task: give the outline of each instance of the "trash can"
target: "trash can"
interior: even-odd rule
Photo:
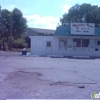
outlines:
[[[27,51],[25,47],[22,51],[22,56],[25,55],[27,55]]]

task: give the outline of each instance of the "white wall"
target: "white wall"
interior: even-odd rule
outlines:
[[[47,55],[51,54],[52,56],[52,52],[54,48],[55,43],[57,42],[56,39],[55,40],[53,36],[30,36],[31,40],[31,54],[38,55]],[[51,44],[52,48],[50,49],[49,50],[46,46],[46,42],[51,42]]]
[[[100,57],[100,51],[90,50],[89,49],[84,51],[85,50],[72,50],[74,49],[66,50],[60,50],[59,47],[59,37],[51,36],[30,36],[31,40],[31,54],[34,55],[55,55],[70,56],[95,56]],[[46,47],[46,43],[47,41],[50,42],[51,40],[51,49],[49,49]],[[72,40],[68,38],[69,44],[72,43]]]

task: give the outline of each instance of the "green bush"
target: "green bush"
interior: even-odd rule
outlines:
[[[30,48],[30,44],[31,42],[29,37],[26,37],[25,40],[28,45],[28,48]]]
[[[20,38],[16,39],[17,40],[13,39],[12,42],[12,47],[15,48],[27,48],[27,44],[24,39]]]
[[[4,45],[5,51],[8,51],[9,48],[7,43],[6,41]]]

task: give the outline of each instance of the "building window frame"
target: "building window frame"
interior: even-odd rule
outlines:
[[[52,47],[51,41],[46,41],[46,46],[47,48],[51,48],[51,45]]]
[[[65,38],[59,38],[59,49],[62,50],[66,50],[67,48],[67,39]]]
[[[100,47],[100,41],[97,41],[97,45],[99,45]]]
[[[73,38],[73,41],[74,47],[81,47],[81,38]]]
[[[82,47],[89,47],[89,41],[91,40],[87,39],[82,39]]]

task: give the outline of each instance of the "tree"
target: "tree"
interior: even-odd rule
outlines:
[[[100,27],[100,7],[96,6],[98,5],[93,5],[84,3],[84,4],[81,5],[77,4],[70,8],[68,13],[65,13],[61,19],[60,18],[61,25],[64,25],[64,23],[67,23],[68,26],[70,26],[70,23],[78,22],[81,23],[85,23],[83,22],[88,23],[95,23],[96,28],[97,27]]]
[[[12,16],[13,26],[13,34],[14,38],[20,38],[22,35],[23,34],[25,33],[27,28],[27,23],[26,25],[27,22],[25,18],[24,18],[22,13],[19,9],[15,8],[12,12]]]
[[[2,9],[2,21],[1,19],[0,17],[0,38],[2,39],[1,43],[3,46],[4,48],[4,41],[8,46],[10,42],[10,46],[11,44],[11,37],[10,39],[11,31],[12,28],[12,36],[14,40],[15,38],[15,40],[19,38],[21,38],[22,34],[26,33],[27,25],[27,20],[24,18],[22,13],[19,9],[15,8],[15,9],[12,10],[14,11],[9,11],[6,9]],[[3,33],[2,35],[2,31],[3,29]],[[1,21],[2,23],[2,24],[1,26]]]
[[[9,19],[11,12],[6,9],[4,9],[2,10],[2,18],[0,17],[0,21],[1,23],[0,23],[0,37],[2,40],[0,44],[2,44],[3,45],[3,51],[5,49],[5,43],[7,44],[6,42],[8,41],[8,38],[9,38],[9,28],[10,28]],[[5,42],[5,43],[4,43]]]
[[[26,32],[27,26],[27,22],[26,18],[24,18],[22,13],[19,9],[15,8],[15,10],[14,8],[12,12],[11,10],[11,12],[6,9],[3,9],[2,11],[2,15],[3,25],[5,29],[4,30],[6,34],[7,32],[6,36],[7,34],[9,37],[10,33],[10,24],[11,26],[10,19],[12,22],[12,32],[13,30],[12,34],[13,32],[13,37],[16,38],[20,38],[22,35],[23,34]],[[0,34],[1,32],[1,27],[0,29]]]
[[[10,16],[11,12],[6,9],[3,9],[2,12],[2,20],[4,32],[5,37],[9,37],[10,25]],[[2,36],[2,24],[0,28],[1,38]],[[0,20],[1,20],[1,19],[0,18]],[[1,23],[0,22],[0,24],[1,24]]]
[[[13,44],[12,42],[13,48],[27,48],[27,42],[26,44],[25,39],[21,38],[17,38],[19,39],[14,40],[16,39],[13,39]]]
[[[31,41],[29,37],[25,37],[25,40],[28,46],[29,49],[30,47]]]

